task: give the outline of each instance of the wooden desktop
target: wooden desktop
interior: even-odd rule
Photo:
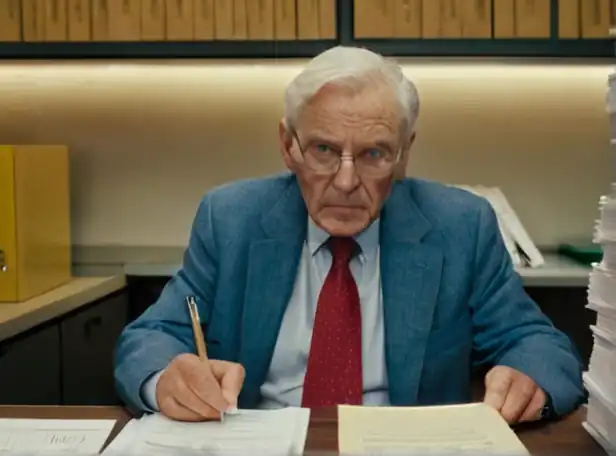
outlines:
[[[583,408],[557,422],[551,423],[537,423],[515,427],[516,433],[532,455],[554,455],[565,456],[569,455],[600,456],[606,456],[606,452],[593,440],[581,426],[585,412]],[[109,442],[118,434],[131,417],[130,413],[122,407],[74,407],[66,406],[62,407],[48,406],[0,406],[0,418],[44,418],[67,419],[116,419],[117,423],[110,437]],[[337,408],[325,408],[312,410],[306,444],[305,454],[336,454],[338,446],[337,435]]]

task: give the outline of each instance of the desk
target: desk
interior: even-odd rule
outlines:
[[[90,268],[104,270],[111,274],[124,274],[128,276],[147,277],[169,277],[175,274],[181,266],[186,246],[118,246],[109,245],[105,246],[76,246],[73,250],[73,260],[78,269],[82,268],[87,272]],[[555,252],[542,252],[545,262],[544,266],[535,269],[529,268],[521,268],[517,269],[525,285],[536,287],[586,287],[591,268],[577,263],[570,259]]]
[[[74,278],[70,282],[23,302],[0,304],[0,404],[43,405],[114,405],[119,403],[115,391],[113,372],[113,353],[116,340],[128,321],[128,296],[125,276],[120,275],[107,277]]]
[[[518,430],[519,437],[533,455],[586,456],[606,456],[605,452],[586,432],[581,426],[585,411],[581,409],[558,423],[525,426]],[[49,418],[72,419],[116,419],[117,423],[109,439],[113,439],[130,418],[130,414],[124,409],[120,407],[24,407],[0,406],[0,418]],[[333,408],[312,410],[306,446],[306,454],[322,454],[326,453],[335,454],[337,447],[337,410]]]
[[[69,282],[23,302],[5,303],[0,303],[0,342],[25,332],[35,327],[72,312],[121,290],[126,286],[126,278],[122,275],[106,277],[99,277],[75,278]]]

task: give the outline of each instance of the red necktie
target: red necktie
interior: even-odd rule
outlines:
[[[309,408],[342,404],[361,405],[363,392],[362,371],[361,320],[360,304],[357,286],[350,270],[349,262],[357,245],[353,238],[330,238],[328,245],[333,257],[331,268],[325,280],[319,296],[312,335],[312,339],[303,388],[302,407]]]

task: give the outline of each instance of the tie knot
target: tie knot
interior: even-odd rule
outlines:
[[[355,252],[357,245],[356,241],[350,237],[331,237],[328,242],[328,246],[332,254],[334,262],[341,262],[347,264]]]

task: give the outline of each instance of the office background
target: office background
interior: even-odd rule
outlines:
[[[74,246],[184,246],[199,198],[212,187],[236,179],[266,175],[283,170],[277,143],[277,123],[281,115],[283,88],[300,69],[303,61],[203,61],[100,62],[74,63],[2,62],[0,68],[0,135],[4,143],[56,143],[69,145],[71,160],[72,233]],[[604,110],[610,62],[507,60],[481,59],[442,59],[400,59],[407,75],[417,83],[422,103],[417,139],[407,174],[454,184],[478,184],[501,187],[537,245],[548,248],[570,240],[590,240],[599,196],[607,191],[612,177],[609,138],[609,118]]]
[[[154,303],[171,275],[178,269],[199,199],[212,187],[238,179],[262,176],[284,170],[277,146],[277,124],[281,116],[283,89],[310,57],[336,43],[366,46],[397,57],[420,91],[422,107],[408,174],[452,184],[500,186],[537,246],[549,250],[564,242],[585,243],[591,239],[599,199],[613,180],[609,120],[605,107],[614,48],[608,32],[616,9],[616,0],[356,0],[164,0],[7,0],[0,3],[0,144],[4,144],[0,174],[10,194],[14,179],[22,189],[2,200],[0,218],[16,218],[14,226],[0,224],[0,272],[0,291],[22,290],[39,273],[40,248],[53,260],[62,256],[62,277],[75,276],[67,283],[18,303],[0,293],[0,404],[104,405],[118,403],[113,380],[113,349],[123,327]],[[586,308],[589,266],[546,253],[546,268],[519,268],[525,288],[556,326],[570,336],[587,364],[594,343],[590,327],[597,316]],[[66,207],[65,153],[54,160],[63,173],[47,172],[43,179],[33,178],[42,166],[21,169],[16,165],[21,143],[33,145],[44,156],[45,145],[59,144],[70,157],[70,214],[54,210],[55,217],[72,223],[71,233],[55,233],[72,242],[59,246],[40,207],[52,192]],[[484,385],[480,374],[475,385]]]

